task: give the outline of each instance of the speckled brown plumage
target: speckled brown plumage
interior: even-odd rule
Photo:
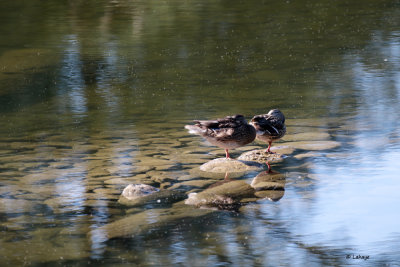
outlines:
[[[185,128],[189,130],[190,133],[196,134],[202,136],[212,144],[225,149],[227,159],[230,158],[228,151],[230,149],[240,147],[252,142],[256,136],[256,131],[253,126],[249,125],[245,119],[243,115],[236,115],[234,116],[228,116],[224,118],[215,120],[201,121],[200,120],[196,121],[194,125],[186,125]]]
[[[281,111],[277,109],[273,109],[266,114],[258,115],[254,116],[249,124],[253,125],[257,132],[257,136],[256,138],[269,144],[268,149],[267,147],[267,152],[271,153],[270,149],[272,142],[277,140],[281,138],[285,135],[286,131],[285,121],[285,117]]]

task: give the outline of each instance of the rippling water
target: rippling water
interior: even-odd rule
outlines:
[[[345,266],[349,265],[394,266],[400,262],[399,198],[400,122],[400,37],[399,24],[400,6],[398,1],[340,1],[315,3],[311,1],[259,1],[239,2],[217,1],[98,1],[94,2],[70,1],[17,1],[0,3],[0,174],[0,256],[4,265],[56,265],[77,266],[89,264],[119,266],[136,264],[142,266]],[[223,155],[224,151],[188,134],[183,127],[194,119],[212,119],[234,114],[244,114],[248,120],[255,114],[265,113],[272,108],[280,108],[287,117],[287,135],[275,145],[289,156],[271,167],[278,175],[269,179],[279,187],[256,199],[243,202],[232,210],[199,209],[182,203],[155,203],[128,208],[117,201],[123,189],[129,183],[146,183],[165,190],[179,190],[184,193],[199,192],[221,183],[224,178],[198,172],[198,166]],[[229,179],[250,184],[265,171],[251,171]],[[262,148],[266,145],[255,142],[231,153],[235,158],[245,151]]]

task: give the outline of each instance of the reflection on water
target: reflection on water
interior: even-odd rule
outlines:
[[[67,99],[63,98],[61,103],[58,104],[59,108],[67,108],[67,111],[71,111],[74,115],[84,115],[87,111],[87,105],[86,98],[84,94],[85,82],[82,76],[81,68],[80,53],[79,43],[75,36],[68,36],[66,42],[67,44],[65,50],[64,58],[62,63],[62,67],[60,71],[63,75],[60,82],[60,87],[64,90],[67,95]],[[65,110],[60,110],[61,113],[65,113]]]
[[[400,154],[399,137],[400,59],[399,6],[397,1],[366,1],[313,3],[309,1],[228,3],[223,1],[156,2],[120,0],[91,3],[48,1],[42,3],[15,1],[0,4],[0,130],[0,254],[5,265],[84,265],[91,263],[116,266],[129,264],[162,266],[166,265],[301,266],[308,264],[330,266],[395,264],[399,262],[398,195],[400,184],[398,180]],[[251,170],[243,174],[213,175],[198,171],[200,165],[224,155],[220,149],[188,134],[183,127],[192,120],[222,117],[231,114],[245,114],[247,120],[272,108],[280,108],[287,117],[287,135],[275,145],[288,158],[262,166],[264,170]],[[218,201],[234,204],[234,209],[206,209],[176,200],[129,207],[118,202],[122,189],[130,183],[148,184],[161,189],[214,197],[217,190],[224,191]],[[264,148],[263,144],[255,142],[232,151],[232,157],[237,158],[244,152]],[[229,186],[239,190],[234,197],[224,194]],[[365,262],[347,256],[352,254],[370,256]]]
[[[256,191],[255,196],[265,198],[272,201],[279,201],[284,195],[284,189],[286,181],[285,180],[285,175],[276,171],[274,171],[269,167],[267,171],[260,172],[251,182],[251,186],[255,188]]]

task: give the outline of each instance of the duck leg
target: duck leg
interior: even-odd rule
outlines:
[[[268,161],[266,161],[267,166],[268,168],[267,173],[272,173],[272,170],[270,165]]]
[[[226,157],[227,159],[231,157],[230,156],[228,152],[228,149],[225,149]]]
[[[229,180],[229,174],[227,171],[225,174],[224,180],[227,181]]]
[[[268,141],[268,145],[269,143],[267,150],[268,153],[274,153],[270,151],[271,146],[272,142],[273,141]]]
[[[269,144],[266,152],[270,154],[276,154],[276,152],[272,152],[270,149],[272,144],[272,141],[268,141],[268,145]]]

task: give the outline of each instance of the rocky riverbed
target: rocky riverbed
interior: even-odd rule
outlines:
[[[157,133],[145,132],[132,135],[133,130],[129,128],[114,131],[93,133],[89,136],[73,133],[69,135],[61,134],[37,133],[27,136],[3,137],[0,141],[0,167],[2,174],[0,193],[3,204],[0,208],[0,212],[16,215],[0,223],[1,227],[10,230],[28,230],[32,225],[43,226],[55,223],[48,220],[48,216],[55,217],[59,214],[82,214],[79,230],[65,226],[60,222],[55,222],[59,227],[55,232],[62,235],[81,234],[85,227],[91,236],[106,232],[105,239],[137,233],[188,218],[207,216],[211,212],[217,212],[213,208],[238,211],[238,207],[261,200],[277,201],[283,197],[286,186],[303,188],[309,186],[315,177],[306,171],[313,163],[307,160],[315,155],[321,156],[332,150],[342,144],[332,140],[327,131],[290,133],[293,127],[288,126],[288,133],[281,142],[274,143],[272,150],[275,154],[267,155],[273,170],[277,167],[281,173],[266,173],[265,158],[252,158],[247,155],[262,155],[266,144],[256,143],[230,151],[233,159],[227,160],[223,158],[224,151],[182,131],[178,131],[180,124],[170,125],[161,138]],[[130,184],[142,184],[156,188],[159,192],[134,200],[128,200],[121,197],[122,190]],[[108,214],[103,223],[99,222],[100,230],[94,229],[90,231],[87,210]],[[153,224],[145,224],[149,209],[154,210],[157,221]],[[36,217],[30,224],[26,224],[26,212]],[[134,222],[138,225],[134,230],[125,230]],[[208,211],[199,208],[203,207],[212,208]],[[234,193],[236,188],[241,194]],[[303,129],[312,129],[302,125]]]

